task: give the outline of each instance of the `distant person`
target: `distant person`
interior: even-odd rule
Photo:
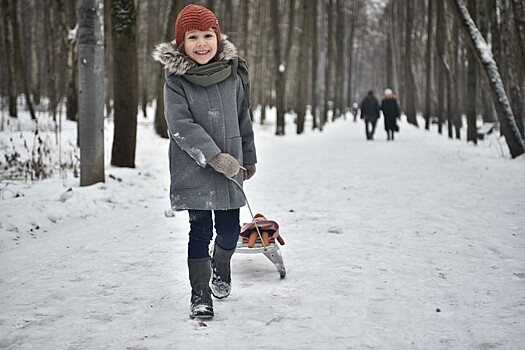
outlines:
[[[354,102],[351,108],[351,112],[353,116],[354,122],[358,121],[357,120],[357,116],[359,111],[359,107],[357,103],[355,102]]]
[[[383,113],[385,129],[387,133],[387,140],[394,140],[394,133],[400,130],[397,124],[397,119],[400,119],[400,110],[396,99],[391,89],[387,88],[384,92],[384,98],[381,104],[381,109]]]
[[[238,56],[236,47],[221,34],[219,23],[215,14],[202,6],[191,4],[183,8],[177,17],[175,27],[176,40],[169,43],[159,44],[152,55],[164,65],[166,81],[164,88],[165,113],[170,135],[169,153],[171,181],[170,190],[171,206],[173,210],[188,210],[190,226],[187,261],[191,291],[190,318],[208,319],[214,316],[212,295],[220,300],[229,296],[231,289],[231,275],[230,262],[240,235],[240,209],[246,203],[242,192],[234,181],[240,185],[254,175],[257,161],[253,130],[249,110],[248,69],[243,59]],[[215,229],[216,235],[213,253],[210,259],[209,246]]]
[[[361,119],[365,119],[365,128],[367,140],[373,140],[373,138],[378,118],[379,118],[380,107],[379,102],[371,89],[363,100],[361,104]]]

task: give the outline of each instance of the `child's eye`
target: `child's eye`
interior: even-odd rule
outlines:
[[[212,38],[213,36],[213,34],[207,34],[206,33],[205,38]]]
[[[189,35],[187,39],[191,40],[195,40],[196,39],[196,35],[190,35],[190,37]]]

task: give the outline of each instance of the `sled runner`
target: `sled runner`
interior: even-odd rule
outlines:
[[[252,223],[244,224],[241,228],[241,234],[238,241],[235,252],[248,254],[261,253],[265,255],[274,265],[277,269],[282,279],[286,276],[286,271],[280,250],[274,241],[277,239],[281,245],[284,245],[284,240],[280,237],[278,224],[274,221],[268,220],[261,214],[257,214],[254,216],[245,193],[241,185],[234,178],[228,178],[240,189],[246,201],[252,219]],[[242,166],[241,169],[246,170]]]
[[[241,228],[240,238],[237,244],[236,253],[253,254],[262,253],[272,262],[277,269],[282,279],[286,276],[286,271],[280,249],[276,242],[277,241],[282,245],[284,245],[284,241],[279,232],[279,225],[274,221],[268,220],[260,214],[256,214],[252,222],[244,224]]]

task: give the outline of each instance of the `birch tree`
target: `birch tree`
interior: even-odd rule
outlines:
[[[104,85],[103,78],[104,74],[103,35],[103,5],[102,0],[79,0],[77,6],[77,12],[79,28],[79,106],[79,131],[80,153],[80,186],[86,186],[105,181],[104,166],[104,119],[103,115],[104,97]]]

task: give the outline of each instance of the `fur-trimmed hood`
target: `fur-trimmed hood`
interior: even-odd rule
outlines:
[[[183,75],[191,68],[197,65],[194,61],[180,51],[177,46],[175,41],[157,44],[152,54],[153,59],[159,62],[163,65],[165,70],[172,74],[179,75]],[[238,53],[236,47],[229,41],[225,35],[223,35],[219,46],[219,53],[217,57],[217,61],[228,61],[238,57]]]

